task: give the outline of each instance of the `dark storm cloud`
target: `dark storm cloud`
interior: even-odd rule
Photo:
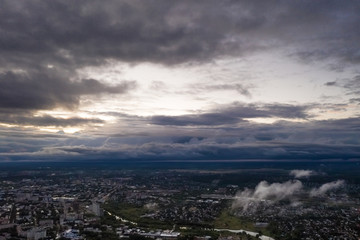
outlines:
[[[27,109],[31,110],[42,109],[50,109],[56,107],[73,108],[78,105],[80,96],[85,95],[93,95],[105,93],[124,93],[135,87],[135,82],[126,82],[113,86],[109,86],[93,79],[83,79],[77,82],[71,81],[56,70],[47,70],[35,71],[24,73],[18,73],[10,71],[0,74],[0,108],[15,109]]]
[[[273,117],[288,118],[300,118],[304,119],[310,116],[307,113],[309,106],[301,106],[282,104],[266,104],[262,105],[250,104],[244,104],[234,103],[234,104],[217,109],[210,113],[193,114],[178,116],[155,116],[151,117],[150,122],[156,125],[166,125],[189,126],[213,125],[214,126],[218,125],[235,124],[244,121],[244,118],[269,118]]]
[[[7,65],[33,65],[32,59],[37,59],[40,63],[64,65],[70,68],[86,64],[100,64],[104,59],[111,58],[127,61],[148,61],[169,64],[195,60],[200,61],[207,60],[220,55],[237,55],[270,47],[289,45],[296,47],[295,53],[305,59],[323,59],[329,57],[337,57],[349,62],[359,62],[360,58],[358,53],[360,38],[360,31],[358,27],[360,3],[352,1],[225,1],[139,1],[135,0],[111,1],[3,1],[0,11],[0,47],[3,63]]]
[[[0,18],[2,34],[1,41],[1,51],[11,56],[13,61],[21,61],[15,53],[21,54],[25,57],[36,55],[45,55],[45,61],[51,60],[62,63],[91,64],[98,64],[102,59],[113,58],[128,61],[153,61],[173,63],[185,61],[193,58],[200,59],[209,57],[221,47],[220,43],[223,39],[223,33],[210,28],[222,23],[230,23],[231,19],[226,19],[223,13],[211,21],[208,29],[203,27],[204,20],[211,20],[211,15],[217,7],[223,8],[222,4],[214,3],[208,7],[209,12],[203,11],[201,3],[171,3],[167,1],[74,1],[36,1],[32,2],[24,1],[17,2],[9,1],[3,1]],[[198,17],[197,10],[201,10]]]

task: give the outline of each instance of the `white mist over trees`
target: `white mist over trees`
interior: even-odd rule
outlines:
[[[282,183],[274,183],[270,184],[266,181],[259,182],[257,186],[253,189],[246,188],[242,191],[238,191],[232,204],[232,209],[239,209],[245,211],[255,210],[263,203],[267,205],[271,205],[276,203],[282,200],[288,200],[292,204],[297,203],[297,194],[308,194],[310,198],[314,197],[318,197],[324,195],[330,191],[340,188],[345,186],[345,180],[339,180],[323,184],[319,188],[305,189],[303,183],[299,180],[290,180]],[[296,170],[300,172],[300,176],[304,176],[307,171],[301,170]]]

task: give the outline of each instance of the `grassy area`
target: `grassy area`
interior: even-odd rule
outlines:
[[[104,209],[116,215],[128,220],[138,223],[138,227],[143,227],[151,229],[171,229],[174,223],[167,222],[163,222],[158,220],[147,218],[141,218],[141,216],[149,212],[146,208],[126,203],[120,203],[112,202],[104,205]],[[210,229],[212,227],[220,229],[229,229],[236,230],[240,229],[257,232],[260,232],[265,235],[269,236],[273,235],[265,228],[258,228],[254,226],[254,222],[250,221],[246,219],[235,216],[230,213],[229,209],[225,207],[218,218],[213,222],[208,224]],[[211,235],[206,229],[205,225],[189,224],[189,225],[190,229],[181,231],[184,235],[195,235],[204,234]],[[180,226],[188,224],[184,224],[178,223]],[[217,234],[215,231],[213,234]]]
[[[248,221],[235,216],[230,213],[228,209],[224,209],[221,213],[219,217],[215,220],[214,225],[215,228],[219,228],[221,229],[223,228],[236,230],[237,229],[251,230],[250,231],[254,230],[254,226],[253,222]]]
[[[138,206],[126,203],[108,202],[110,203],[108,203],[104,205],[104,209],[124,219],[137,223],[139,227],[143,227],[151,229],[171,229],[173,225],[172,223],[164,222],[157,220],[149,218],[142,218],[141,216],[146,214],[150,211],[142,206]]]
[[[104,205],[104,209],[108,211],[125,219],[135,222],[139,221],[140,217],[148,212],[147,211],[144,207],[141,207],[125,203],[120,203],[112,202]]]
[[[272,234],[265,228],[258,228],[254,226],[254,222],[235,216],[229,212],[229,210],[225,208],[221,213],[219,217],[214,221],[214,227],[220,229],[226,229],[237,230],[241,229],[249,231],[257,232],[261,232],[264,235],[271,236]]]

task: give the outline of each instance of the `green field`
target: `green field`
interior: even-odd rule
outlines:
[[[258,228],[254,226],[254,222],[235,216],[229,212],[229,210],[225,208],[221,213],[219,217],[214,221],[214,228],[223,229],[239,230],[239,229],[256,232],[260,232],[264,235],[271,236],[271,233],[265,228]]]
[[[241,219],[229,213],[230,212],[226,209],[224,209],[221,213],[219,217],[214,221],[214,227],[222,229],[223,228],[227,229],[231,229],[236,230],[236,229],[253,230],[253,222],[247,221],[243,219]]]
[[[108,211],[113,214],[129,221],[137,223],[139,227],[143,227],[151,229],[171,229],[173,225],[170,223],[164,222],[149,218],[141,217],[142,216],[150,212],[149,211],[149,210],[143,207],[121,202],[120,203],[114,202],[109,202],[103,206],[106,211]]]

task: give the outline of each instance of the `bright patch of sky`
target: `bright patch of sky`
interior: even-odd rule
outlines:
[[[83,110],[104,111],[120,111],[124,113],[142,116],[161,115],[178,115],[197,112],[206,112],[215,105],[228,104],[234,102],[256,103],[260,102],[269,103],[301,104],[322,103],[333,103],[346,102],[352,96],[345,96],[343,88],[326,86],[325,83],[353,77],[352,71],[335,71],[329,70],[329,63],[323,61],[304,63],[281,52],[269,51],[244,58],[226,58],[215,60],[209,63],[201,64],[196,63],[179,65],[167,67],[158,64],[144,63],[133,65],[121,62],[114,62],[98,67],[89,67],[78,70],[79,76],[83,78],[93,78],[114,85],[123,80],[131,80],[136,81],[138,87],[129,94],[121,96],[102,96],[97,101],[93,99],[90,106],[83,105]],[[319,118],[340,117],[337,113],[314,111]],[[247,95],[236,90],[235,85],[240,85],[250,93]],[[343,116],[345,111],[349,111],[348,115],[354,114],[354,109],[349,107],[342,112]]]

